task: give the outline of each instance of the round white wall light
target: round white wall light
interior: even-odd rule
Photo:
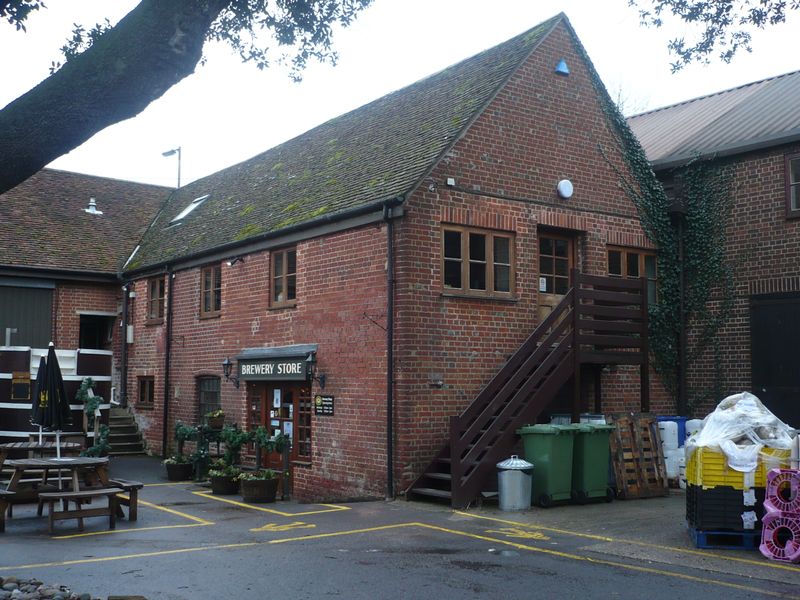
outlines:
[[[573,184],[567,179],[563,179],[558,182],[557,187],[557,191],[560,197],[565,199],[569,199],[573,194]]]

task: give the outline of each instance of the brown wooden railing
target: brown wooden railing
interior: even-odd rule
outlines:
[[[449,499],[454,507],[465,507],[477,497],[489,476],[496,472],[495,465],[509,454],[517,440],[516,429],[535,421],[553,399],[556,393],[570,378],[574,379],[573,417],[575,421],[581,406],[580,391],[581,364],[635,364],[641,367],[642,409],[648,408],[647,280],[633,280],[583,275],[574,270],[572,274],[573,287],[547,318],[541,323],[462,414],[450,419],[450,441],[436,456],[429,467],[409,488],[409,493]]]

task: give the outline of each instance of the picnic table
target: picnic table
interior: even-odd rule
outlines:
[[[54,521],[74,518],[78,519],[79,529],[83,530],[83,518],[93,516],[109,516],[109,528],[114,529],[118,506],[116,494],[124,492],[122,488],[113,486],[109,479],[108,468],[108,458],[100,457],[64,457],[60,459],[50,457],[46,458],[30,458],[5,461],[5,467],[12,470],[11,478],[0,496],[0,532],[4,531],[5,514],[10,504],[25,501],[39,501],[39,515],[43,503],[47,502],[49,506],[49,529],[52,534]],[[96,497],[107,497],[108,507],[85,509],[81,504]],[[64,471],[70,484],[66,490],[56,489],[47,485],[52,474],[56,475],[60,487]],[[21,486],[21,482],[32,480],[25,478],[26,474],[39,477],[40,487],[28,488]],[[63,502],[63,510],[59,511],[55,510],[55,503],[59,501]],[[81,488],[81,478],[93,486]],[[76,507],[70,510],[69,502],[75,503]]]
[[[82,450],[82,444],[75,442],[62,442],[58,443],[51,441],[23,441],[21,442],[14,442],[0,443],[0,451],[9,451],[13,450],[22,451],[27,451],[31,453],[39,452],[42,456],[46,453],[55,453],[59,450],[72,453]]]

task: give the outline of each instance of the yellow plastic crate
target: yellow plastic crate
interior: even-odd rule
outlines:
[[[745,484],[745,477],[750,475],[733,469],[728,466],[726,457],[722,452],[705,447],[695,449],[687,460],[686,469],[686,479],[688,484],[700,486],[705,489],[721,486],[729,486],[739,490],[744,490],[752,486]],[[766,488],[767,474],[772,468],[789,468],[790,450],[766,448],[761,450],[754,476],[754,483],[752,487]]]

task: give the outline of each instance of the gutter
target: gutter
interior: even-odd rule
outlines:
[[[162,456],[167,457],[167,445],[169,426],[169,376],[170,370],[173,305],[172,301],[173,289],[173,271],[170,266],[167,270],[167,298],[166,317],[167,321],[165,331],[166,338],[165,343],[164,374],[164,389],[163,412],[162,439]]]
[[[120,391],[121,406],[126,409],[128,405],[127,392],[127,381],[128,371],[127,361],[128,353],[127,344],[128,316],[129,292],[129,283],[125,283],[122,287],[123,298],[122,302],[121,335],[121,347],[120,368],[121,372]]]
[[[393,354],[394,320],[394,216],[393,209],[401,205],[405,199],[401,196],[383,202],[383,218],[387,225],[387,326],[386,330],[387,340],[387,423],[386,427],[387,433],[387,499],[394,499],[395,495],[394,484],[394,422],[393,416],[394,410],[393,388],[394,384],[394,358]]]

